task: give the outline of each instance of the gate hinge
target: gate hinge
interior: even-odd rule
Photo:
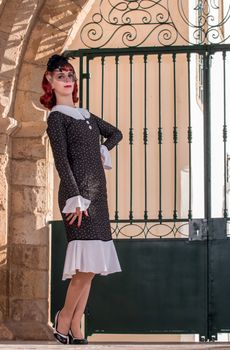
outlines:
[[[189,220],[189,240],[192,241],[203,240],[207,240],[207,237],[209,240],[218,239],[227,239],[227,220],[224,218],[213,218],[211,219],[195,219]]]

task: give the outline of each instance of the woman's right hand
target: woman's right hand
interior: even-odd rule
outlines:
[[[77,228],[78,226],[78,229],[81,225],[82,219],[82,214],[84,212],[84,213],[88,218],[89,214],[88,216],[88,212],[87,210],[83,211],[80,211],[80,207],[77,207],[75,213],[66,213],[66,220],[69,225],[72,225],[77,218],[78,218]]]

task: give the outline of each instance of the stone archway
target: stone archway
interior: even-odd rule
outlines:
[[[47,222],[51,208],[51,202],[49,193],[52,186],[49,179],[49,150],[45,136],[46,122],[45,111],[39,107],[39,98],[41,94],[41,80],[48,57],[55,52],[60,53],[79,27],[80,15],[84,18],[93,2],[92,0],[0,0],[0,41],[1,45],[0,64],[1,81],[0,86],[0,217],[0,339],[49,339],[52,335],[47,325],[48,321],[49,295],[49,230]]]

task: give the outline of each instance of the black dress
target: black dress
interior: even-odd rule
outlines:
[[[101,157],[101,152],[103,146],[105,153],[109,151],[122,139],[122,135],[121,131],[107,122],[83,109],[60,105],[56,105],[52,110],[48,118],[48,126],[47,131],[52,149],[55,163],[60,179],[60,183],[58,196],[60,209],[65,226],[68,243],[65,265],[63,275],[63,279],[70,278],[77,270],[85,272],[92,272],[106,275],[113,272],[121,271],[115,248],[112,240],[107,198],[107,193],[105,172]],[[69,226],[64,216],[66,212],[74,212],[77,206],[80,206],[82,211],[87,208],[89,216],[82,215],[82,222],[80,228],[77,227],[77,221]],[[103,135],[106,139],[102,146],[100,145],[100,135]]]

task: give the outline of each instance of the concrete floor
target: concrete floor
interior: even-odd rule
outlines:
[[[190,343],[183,344],[169,343],[154,344],[148,343],[149,344],[143,343],[108,343],[106,344],[92,343],[88,345],[81,346],[77,345],[66,345],[64,346],[55,342],[22,342],[18,341],[14,342],[10,342],[0,342],[0,350],[16,350],[20,349],[31,350],[59,350],[63,349],[77,350],[81,349],[88,350],[215,350],[213,349],[222,350],[230,350],[230,343],[196,343],[198,344]]]

